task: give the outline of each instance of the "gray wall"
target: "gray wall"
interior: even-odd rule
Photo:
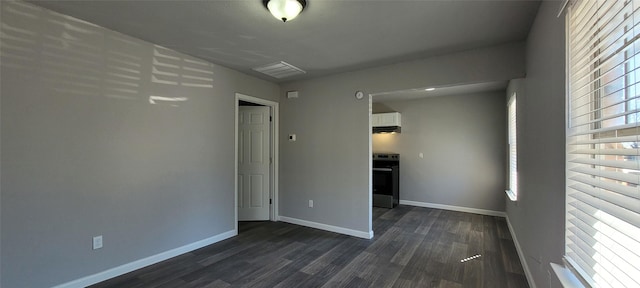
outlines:
[[[1,213],[1,287],[46,287],[63,283],[217,235],[234,229],[234,92],[278,101],[279,86],[129,37],[21,2],[0,1],[2,25],[1,68]],[[104,248],[92,252],[91,240],[94,235],[104,235]],[[197,76],[206,79],[200,80],[184,76]]]
[[[369,102],[352,97],[356,89],[371,93],[422,87],[506,80],[525,76],[525,43],[514,43],[440,56],[279,86],[21,2],[0,1],[2,23],[0,107],[0,158],[1,287],[41,287],[62,283],[233,230],[234,92],[281,102],[280,215],[366,232],[371,231],[368,200],[370,191],[369,166],[370,159]],[[519,101],[520,116],[551,115],[547,118],[518,121],[529,136],[524,136],[521,163],[523,201],[506,204],[509,217],[533,267],[533,257],[556,260],[561,255],[563,218],[563,153],[556,150],[565,141],[559,127],[549,133],[547,126],[562,122],[563,108],[547,106],[564,102],[562,96],[563,48],[562,20],[553,18],[558,3],[544,4],[526,47],[531,100]],[[536,282],[544,284],[548,274],[546,264],[533,268]],[[91,236],[104,235],[104,249],[91,251]],[[299,90],[300,99],[278,98],[288,90]],[[157,65],[158,61],[170,65],[179,63],[200,71]],[[287,142],[288,133],[298,133],[298,142]],[[211,77],[203,82],[182,76]],[[306,208],[308,199],[315,200],[315,208]],[[550,140],[536,138],[549,135]]]
[[[564,251],[565,191],[565,56],[565,36],[564,17],[556,18],[560,3],[555,2],[543,2],[528,38],[527,47],[527,76],[525,82],[512,85],[509,90],[518,92],[517,109],[519,198],[517,202],[507,202],[506,211],[510,222],[525,256],[526,263],[537,286],[542,287],[561,287],[550,268],[549,262],[560,263]]]
[[[512,43],[499,46],[451,54],[420,60],[347,73],[310,80],[293,82],[282,85],[281,107],[280,198],[280,215],[293,218],[350,229],[366,233],[371,230],[369,213],[371,208],[368,201],[370,192],[370,149],[369,104],[367,100],[355,100],[354,93],[357,89],[368,93],[399,90],[420,87],[507,80],[524,76],[524,43]],[[296,99],[285,99],[284,91],[298,90],[300,97]],[[286,138],[291,133],[297,134],[298,142],[288,142]],[[308,200],[314,200],[315,208],[307,208]],[[496,175],[502,180],[504,175]]]
[[[400,153],[400,184],[401,190],[400,199],[435,204],[440,204],[504,212],[505,155],[506,106],[504,102],[504,91],[476,94],[435,97],[418,100],[381,103],[387,108],[402,113],[402,134],[373,134],[373,152],[391,152]],[[418,153],[423,153],[424,158],[420,158]]]

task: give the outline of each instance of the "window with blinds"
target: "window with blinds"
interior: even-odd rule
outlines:
[[[516,113],[516,92],[511,97],[508,103],[508,135],[509,157],[509,189],[506,191],[511,201],[517,201],[517,146]]]
[[[567,170],[565,251],[567,262],[593,287],[640,287],[640,170],[639,151],[640,87],[638,83],[640,76],[640,0],[583,0],[572,1],[567,14],[568,91]]]

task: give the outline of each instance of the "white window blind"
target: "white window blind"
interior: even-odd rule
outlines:
[[[507,193],[512,201],[518,200],[517,199],[517,151],[516,108],[516,94],[514,93],[510,99],[508,105],[508,134],[509,156],[509,189]]]
[[[640,287],[640,170],[639,151],[640,88],[638,84],[640,63],[640,0],[583,0],[572,2],[567,15],[568,90],[567,173],[565,251],[567,260],[593,287]]]

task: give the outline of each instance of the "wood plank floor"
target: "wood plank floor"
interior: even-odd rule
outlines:
[[[333,287],[529,287],[504,218],[435,209],[406,206],[399,206],[393,209],[373,208],[374,239],[367,240],[280,222],[240,222],[238,236],[97,284],[91,287]],[[473,255],[482,255],[465,263],[460,261]]]

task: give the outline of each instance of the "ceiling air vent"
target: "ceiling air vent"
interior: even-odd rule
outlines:
[[[259,67],[254,68],[252,69],[256,71],[270,76],[276,78],[280,79],[292,76],[306,73],[306,72],[290,64],[283,61],[279,61],[281,62],[274,63]]]

